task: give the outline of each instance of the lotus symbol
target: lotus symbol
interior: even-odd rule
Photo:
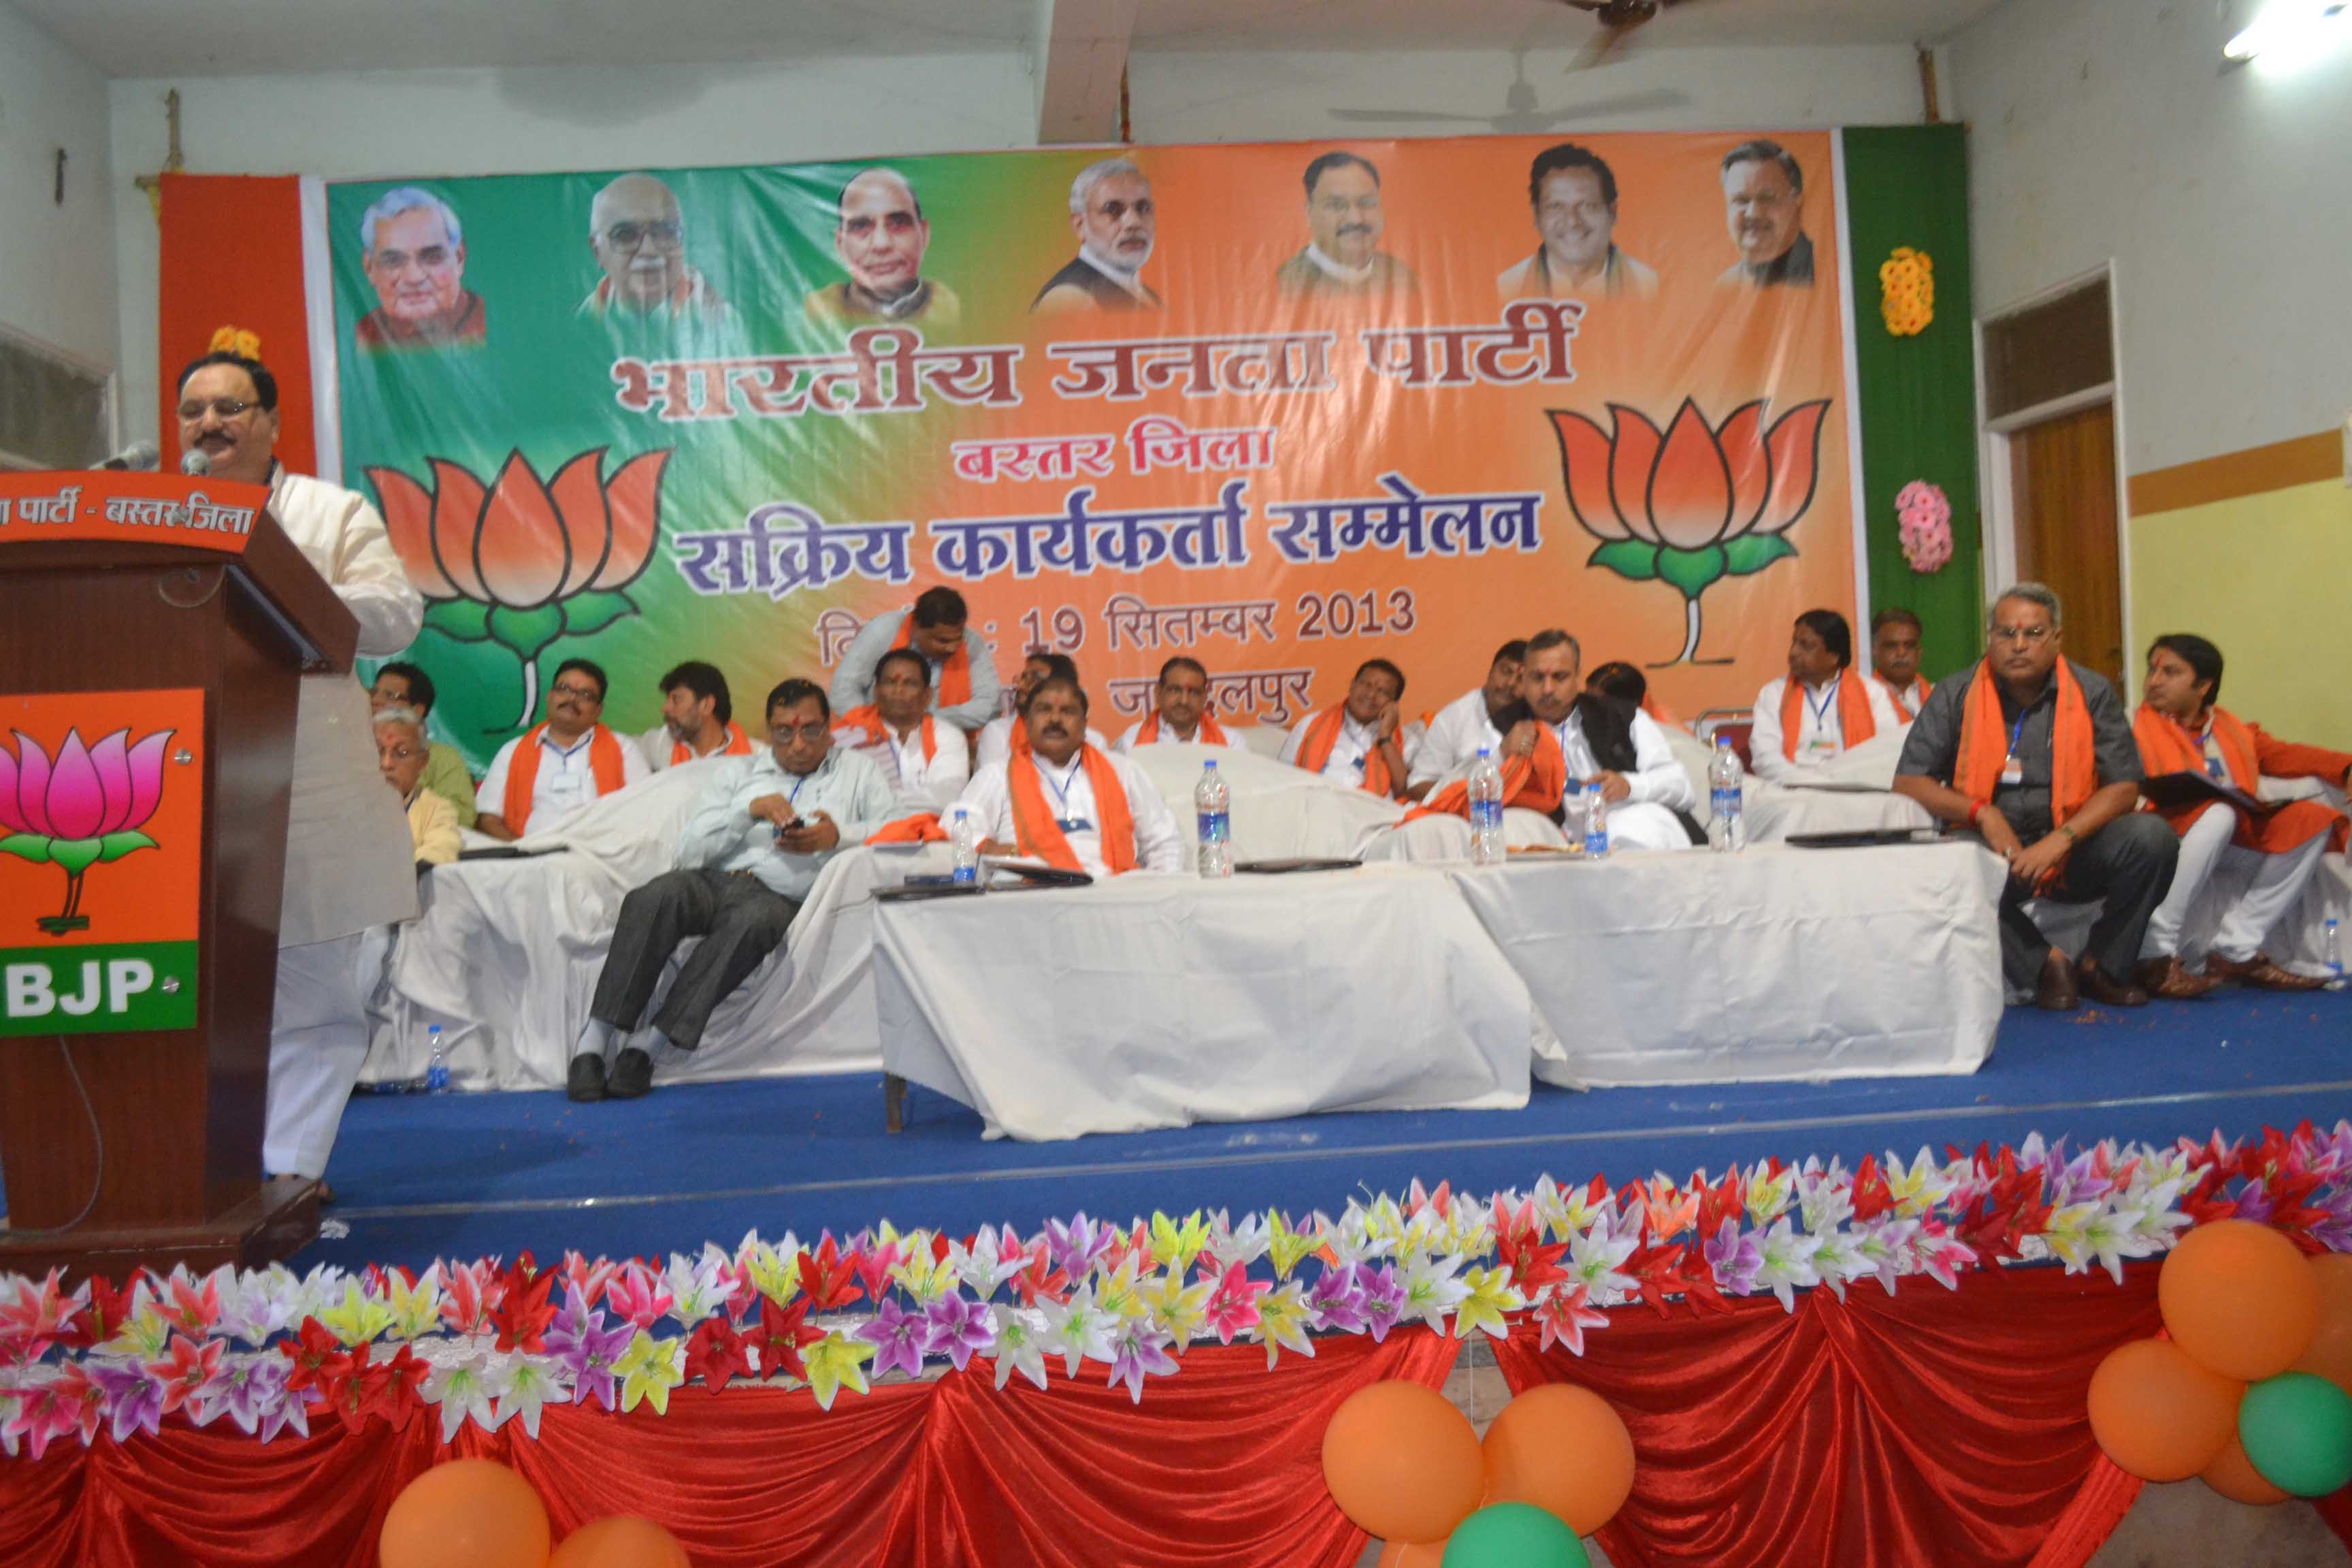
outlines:
[[[1700,595],[1722,576],[1752,574],[1798,552],[1784,535],[1809,509],[1817,489],[1819,440],[1828,400],[1802,403],[1766,427],[1764,402],[1748,402],[1716,426],[1687,397],[1664,433],[1640,411],[1612,404],[1613,435],[1580,413],[1552,411],[1570,508],[1584,529],[1602,542],[1588,563],[1634,581],[1664,581],[1681,593],[1686,604],[1685,639],[1672,663],[1696,662],[1701,630]]]
[[[88,928],[91,920],[80,910],[84,876],[92,864],[111,863],[141,848],[159,847],[142,829],[161,801],[165,751],[173,731],[157,731],[131,745],[127,728],[105,736],[93,747],[85,745],[77,730],[70,730],[54,756],[23,731],[14,731],[15,752],[0,747],[0,852],[30,862],[57,864],[67,876],[67,899],[60,913],[37,920],[38,928],[55,937]]]

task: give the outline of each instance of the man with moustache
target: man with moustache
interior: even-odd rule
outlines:
[[[1753,773],[1759,778],[1774,782],[1799,782],[1881,733],[1892,733],[1901,727],[1885,692],[1853,671],[1852,629],[1841,613],[1824,608],[1807,611],[1796,618],[1787,658],[1788,674],[1765,684],[1755,700],[1750,745]]]
[[[1933,686],[1920,676],[1923,627],[1918,616],[1909,609],[1895,606],[1880,610],[1871,618],[1873,670],[1867,679],[1886,697],[1899,723],[1912,723],[1931,694]]]
[[[1612,240],[1618,215],[1618,185],[1609,163],[1589,150],[1571,142],[1547,148],[1531,163],[1528,197],[1541,242],[1533,255],[1502,273],[1496,281],[1501,300],[1591,296],[1654,298],[1659,289],[1656,272],[1624,253]]]
[[[1800,163],[1777,142],[1759,139],[1742,143],[1727,154],[1720,166],[1729,233],[1741,259],[1719,277],[1718,287],[1767,288],[1783,286],[1811,288],[1814,281],[1814,246],[1802,228],[1803,177]]]
[[[1692,816],[1697,801],[1688,775],[1675,759],[1662,729],[1633,705],[1582,689],[1580,643],[1567,631],[1550,628],[1528,639],[1519,689],[1528,715],[1514,724],[1497,754],[1497,762],[1533,758],[1538,746],[1557,748],[1570,787],[1597,793],[1606,804],[1610,849],[1685,849],[1706,840]]]
[[[1527,651],[1527,640],[1514,638],[1496,648],[1483,685],[1449,702],[1433,716],[1419,745],[1410,750],[1408,798],[1420,800],[1443,781],[1465,771],[1483,745],[1499,756],[1505,734],[1525,713],[1519,696],[1522,666]]]
[[[1138,747],[1158,745],[1244,749],[1242,742],[1231,739],[1211,711],[1209,677],[1202,663],[1181,654],[1164,662],[1154,689],[1154,710],[1120,736],[1113,749],[1121,754],[1130,754]]]
[[[920,322],[952,328],[961,319],[960,299],[944,284],[920,275],[931,232],[909,182],[894,169],[877,168],[864,171],[846,183],[840,195],[834,246],[850,278],[809,293],[803,304],[807,320],[822,326],[853,326],[874,322]]]
[[[833,715],[822,687],[796,678],[775,686],[764,705],[770,743],[754,756],[727,759],[714,766],[678,842],[675,868],[632,890],[624,900],[584,1027],[568,1068],[567,1097],[577,1102],[638,1098],[650,1089],[656,1051],[697,1049],[712,1012],[782,943],[826,862],[845,845],[856,847],[884,824],[893,805],[889,785],[871,761],[832,743]],[[702,937],[649,1021],[645,1015],[675,948],[688,937]]]
[[[685,227],[677,196],[664,182],[646,173],[622,174],[597,192],[592,202],[590,233],[591,250],[604,275],[578,309],[580,314],[601,319],[616,316],[653,319],[723,321],[731,318],[731,309],[709,284],[706,275],[687,261]]]
[[[1026,657],[1013,685],[1013,712],[992,720],[977,732],[973,763],[975,773],[993,763],[1001,764],[1027,748],[1028,737],[1023,720],[1030,695],[1047,678],[1059,677],[1076,684],[1081,679],[1076,665],[1067,655],[1033,649]],[[1099,747],[1108,744],[1099,732],[1090,727],[1086,731],[1087,743]]]
[[[449,204],[417,187],[401,187],[389,192],[365,210],[362,222],[363,268],[380,300],[356,325],[353,340],[363,351],[478,345],[486,337],[486,306],[480,296],[462,284],[467,255],[460,222]]]
[[[908,647],[885,652],[876,669],[872,704],[835,713],[836,742],[863,751],[891,783],[900,810],[937,811],[961,793],[971,774],[970,750],[961,732],[937,721],[930,712],[929,667],[922,655]]]
[[[611,731],[599,721],[609,683],[603,667],[582,658],[560,663],[549,686],[545,721],[524,734],[506,742],[495,756],[477,791],[478,831],[505,843],[560,827],[600,798],[648,776],[652,770],[635,742]]]
[[[657,684],[662,695],[662,722],[637,737],[638,747],[654,772],[718,755],[751,755],[754,749],[748,735],[732,722],[731,694],[723,672],[706,661],[688,660],[667,670]]]
[[[1381,178],[1375,164],[1355,153],[1333,150],[1313,159],[1305,171],[1306,209],[1311,238],[1305,249],[1282,264],[1276,273],[1277,289],[1287,297],[1316,299],[1358,298],[1377,295],[1409,295],[1418,288],[1412,270],[1378,248],[1385,225]]]
[[[1071,228],[1080,246],[1078,257],[1046,281],[1032,305],[1033,315],[1091,310],[1128,311],[1162,309],[1163,300],[1139,279],[1139,270],[1150,257],[1156,238],[1156,207],[1150,181],[1131,160],[1116,156],[1089,165],[1074,179],[1069,199]]]
[[[1127,758],[1086,742],[1087,700],[1077,681],[1055,674],[1045,679],[1031,692],[1023,721],[1029,745],[1005,762],[982,767],[956,803],[968,807],[983,834],[983,854],[1036,859],[1099,879],[1138,869],[1171,873],[1185,870],[1186,847],[1172,815],[1148,778]]]
[[[1358,668],[1343,703],[1303,717],[1293,729],[1280,754],[1281,762],[1390,799],[1404,799],[1409,787],[1410,771],[1399,705],[1406,685],[1402,671],[1387,659],[1372,658]]]
[[[2050,1011],[2074,1011],[2084,994],[2106,1006],[2145,1005],[2149,994],[2133,981],[2146,931],[2173,879],[2179,845],[2163,818],[2136,810],[2144,767],[2122,702],[2105,679],[2063,658],[2063,608],[2056,594],[2041,584],[2022,583],[1997,598],[1988,617],[1988,657],[1971,672],[1941,681],[1909,730],[1893,784],[1942,822],[1974,832],[2010,868],[1999,911],[2004,976],[2010,989]],[[2025,910],[2026,902],[2040,899],[2104,904],[2077,973]]]

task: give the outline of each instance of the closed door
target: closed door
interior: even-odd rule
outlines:
[[[2057,592],[2064,605],[2064,643],[2068,658],[2107,677],[2121,693],[2125,689],[2113,405],[2104,403],[2015,431],[2009,439],[2019,576],[2043,583]]]

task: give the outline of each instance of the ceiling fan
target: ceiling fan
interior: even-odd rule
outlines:
[[[1329,111],[1334,119],[1355,122],[1480,123],[1501,134],[1541,134],[1565,124],[1582,122],[1612,114],[1674,106],[1685,101],[1682,94],[1671,90],[1654,89],[1590,100],[1549,110],[1539,109],[1537,89],[1524,76],[1525,48],[1512,49],[1513,79],[1507,91],[1503,111],[1490,116],[1405,108],[1335,108]]]
[[[1628,44],[1633,34],[1656,17],[1662,9],[1691,2],[1687,0],[1560,0],[1563,5],[1591,14],[1604,31],[1570,69],[1581,69],[1608,61]]]

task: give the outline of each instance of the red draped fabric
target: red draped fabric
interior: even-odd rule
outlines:
[[[2157,1331],[2156,1267],[2132,1268],[2121,1289],[2103,1274],[2068,1277],[2053,1268],[1966,1276],[1957,1292],[1915,1277],[1893,1299],[1874,1281],[1850,1287],[1844,1304],[1824,1289],[1801,1297],[1792,1315],[1769,1298],[1738,1300],[1729,1314],[1663,1318],[1646,1310],[1621,1309],[1577,1357],[1521,1334],[1496,1347],[1498,1363],[1514,1392],[1549,1381],[1574,1382],[1602,1394],[1625,1416],[1638,1459],[1633,1498],[1598,1538],[1617,1568],[1727,1568],[1730,1565],[1861,1564],[1887,1568],[2079,1568],[2115,1528],[2138,1489],[2100,1456],[2087,1425],[2086,1392],[2093,1371],[2116,1344]]]
[[[41,1461],[0,1459],[0,1563],[13,1568],[372,1567],[383,1513],[404,1484],[439,1458],[475,1453],[514,1465],[545,1497],[559,1535],[593,1518],[629,1512],[657,1520],[680,1538],[698,1567],[919,1568],[1349,1568],[1367,1541],[1333,1506],[1320,1479],[1320,1436],[1334,1409],[1357,1389],[1387,1377],[1442,1385],[1456,1357],[1456,1342],[1416,1330],[1318,1342],[1313,1360],[1286,1352],[1271,1373],[1258,1346],[1194,1347],[1176,1377],[1150,1380],[1140,1406],[1103,1384],[1098,1363],[1041,1392],[1018,1378],[1000,1393],[985,1361],[932,1382],[882,1386],[821,1412],[807,1393],[739,1385],[713,1398],[696,1384],[672,1392],[668,1415],[549,1407],[535,1443],[511,1426],[492,1436],[467,1426],[446,1450],[428,1412],[400,1435],[379,1424],[352,1435],[327,1417],[312,1437],[258,1444],[225,1422],[199,1430],[167,1425],[161,1437],[54,1447]]]

